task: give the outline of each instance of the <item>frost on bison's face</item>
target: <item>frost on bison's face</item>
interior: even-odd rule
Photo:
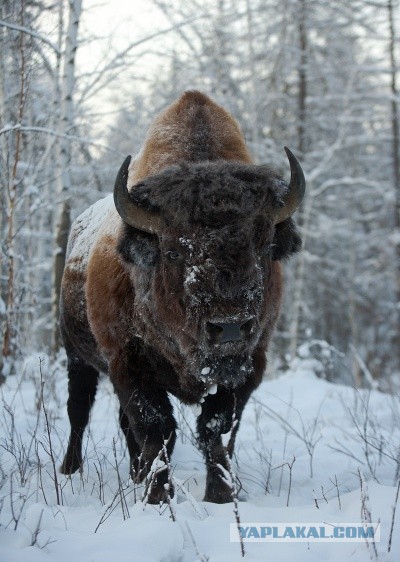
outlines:
[[[125,225],[119,244],[119,250],[126,264],[131,265],[130,273],[135,290],[135,334],[156,348],[175,366],[179,362],[186,384],[195,380],[207,387],[216,384],[232,388],[239,387],[254,371],[254,350],[259,346],[265,347],[277,318],[281,299],[276,297],[280,276],[272,275],[274,263],[299,250],[300,240],[291,217],[285,217],[277,224],[277,217],[282,209],[287,186],[279,176],[265,166],[252,166],[220,161],[174,166],[135,185],[130,193],[126,192],[120,206],[123,210]],[[126,183],[128,159],[120,170],[118,181]]]

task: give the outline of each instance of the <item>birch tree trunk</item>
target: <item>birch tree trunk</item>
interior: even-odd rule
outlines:
[[[55,354],[61,346],[58,321],[61,281],[64,268],[68,235],[70,227],[70,198],[72,185],[71,168],[71,142],[66,136],[71,131],[74,124],[74,108],[73,97],[75,86],[75,58],[78,45],[78,30],[82,7],[82,0],[68,0],[69,12],[68,28],[66,36],[62,79],[61,84],[61,105],[60,134],[59,149],[57,183],[57,198],[60,202],[55,223],[55,233],[52,284],[52,314],[53,322],[52,349]]]
[[[397,332],[394,337],[394,348],[397,349],[397,356],[400,357],[400,135],[399,112],[399,101],[400,93],[397,81],[397,76],[398,70],[396,56],[396,39],[394,9],[393,0],[388,0],[389,47],[391,86],[391,117],[392,139],[392,152],[393,174],[395,202],[394,209],[394,228],[396,233],[395,244],[395,256],[396,260],[395,273],[397,280]]]
[[[301,0],[299,8],[298,23],[299,58],[298,77],[297,112],[298,125],[297,129],[298,139],[298,153],[300,161],[304,159],[304,155],[306,151],[306,124],[307,82],[308,47],[306,21],[308,8],[306,0]],[[302,252],[298,258],[294,282],[292,315],[290,323],[290,346],[289,351],[291,359],[295,356],[299,341],[299,333],[302,309],[302,302],[305,271],[305,254]],[[297,222],[302,229],[303,233],[303,249],[305,248],[307,231],[308,230],[312,204],[310,191],[308,188],[307,193],[307,199],[298,213]]]
[[[258,163],[260,161],[259,146],[259,136],[258,132],[259,122],[259,118],[257,108],[257,97],[259,90],[256,68],[256,57],[254,43],[254,39],[255,35],[254,30],[254,24],[251,4],[250,0],[246,0],[246,14],[248,38],[249,62],[249,66],[251,78],[251,90],[250,97],[251,117],[252,121],[251,125],[252,141],[252,153],[256,155]]]
[[[15,135],[14,153],[5,196],[5,202],[7,207],[6,216],[6,264],[5,268],[6,272],[6,277],[5,310],[3,331],[2,352],[1,366],[6,375],[10,372],[11,368],[10,360],[15,356],[16,346],[16,313],[15,290],[15,257],[14,253],[15,245],[15,214],[17,199],[17,173],[21,155],[22,137],[22,131],[17,129]],[[20,32],[19,51],[20,62],[19,75],[19,106],[17,112],[18,123],[22,124],[25,112],[26,92],[27,85],[26,64],[27,53],[25,47],[25,40],[24,33]],[[24,26],[25,6],[24,1],[21,4],[21,25]]]

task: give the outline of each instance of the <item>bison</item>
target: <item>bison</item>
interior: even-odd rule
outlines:
[[[221,477],[229,456],[233,454],[234,441],[244,407],[254,389],[260,384],[266,365],[266,352],[280,309],[283,283],[281,261],[300,249],[301,239],[291,217],[302,201],[305,189],[304,174],[294,155],[285,147],[291,170],[290,184],[266,165],[254,165],[236,121],[222,108],[199,91],[187,91],[154,120],[139,156],[126,158],[116,177],[114,193],[90,207],[74,222],[70,235],[62,284],[60,327],[68,360],[69,396],[67,405],[71,428],[68,447],[61,468],[61,473],[70,474],[81,468],[83,435],[95,397],[99,372],[108,372],[120,404],[119,420],[128,446],[132,478],[138,483],[147,477],[155,458],[172,455],[177,427],[169,394],[197,409],[197,440],[208,468],[204,501],[222,503],[231,501],[231,489]],[[165,499],[168,477],[166,470],[158,472],[147,492],[148,502],[157,503]],[[221,436],[229,432],[230,440],[225,449]]]

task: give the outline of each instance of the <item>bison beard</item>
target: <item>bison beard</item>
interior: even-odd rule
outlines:
[[[252,392],[260,383],[265,369],[267,348],[279,314],[282,291],[281,261],[300,249],[301,241],[291,216],[301,202],[305,187],[304,177],[296,158],[286,148],[291,170],[289,185],[269,167],[253,165],[237,123],[222,109],[200,92],[187,92],[155,121],[140,155],[133,163],[128,156],[115,179],[114,203],[109,198],[94,205],[74,222],[70,238],[62,288],[60,325],[68,360],[69,392],[68,407],[72,433],[60,472],[71,474],[82,466],[82,438],[95,397],[99,371],[108,371],[120,404],[119,421],[128,444],[132,478],[138,483],[147,477],[156,456],[163,458],[162,447],[171,457],[176,437],[176,424],[168,393],[187,404],[196,405],[198,444],[205,457],[207,468],[205,500],[221,503],[231,501],[232,491],[222,478],[219,466],[227,467],[226,454],[232,455],[235,437],[243,410]],[[153,504],[165,500],[168,475],[165,469],[152,479],[147,500]],[[227,449],[223,446],[221,436],[231,431]]]
[[[247,379],[254,374],[253,363],[251,357],[233,356],[221,356],[223,357],[211,358],[207,358],[203,364],[205,366],[200,369],[200,377],[208,387],[209,386],[220,383],[224,387],[233,389],[242,386],[246,379]]]

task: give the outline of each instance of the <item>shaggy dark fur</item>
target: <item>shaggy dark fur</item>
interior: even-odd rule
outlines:
[[[286,189],[286,184],[281,177],[266,166],[247,166],[221,161],[196,164],[184,164],[170,168],[155,176],[150,177],[136,185],[131,197],[134,202],[151,212],[161,213],[167,226],[187,230],[197,225],[215,229],[225,229],[230,223],[240,233],[250,217],[258,213],[259,217],[255,222],[254,231],[255,240],[262,244],[264,222],[266,217],[282,204],[281,198]],[[142,267],[152,267],[159,256],[159,248],[156,235],[146,234],[125,224],[125,235],[121,238],[118,249],[126,261]],[[301,240],[293,220],[289,218],[276,226],[270,246],[273,260],[284,260],[301,249]],[[222,251],[225,260],[229,258],[229,244],[237,248],[241,238],[234,234],[229,242],[224,239]]]
[[[132,200],[150,212],[162,213],[167,226],[197,225],[218,229],[257,212],[261,215],[270,214],[282,204],[281,198],[285,191],[286,183],[266,166],[241,165],[230,162],[205,162],[194,164],[187,163],[172,167],[135,185],[131,195]]]

